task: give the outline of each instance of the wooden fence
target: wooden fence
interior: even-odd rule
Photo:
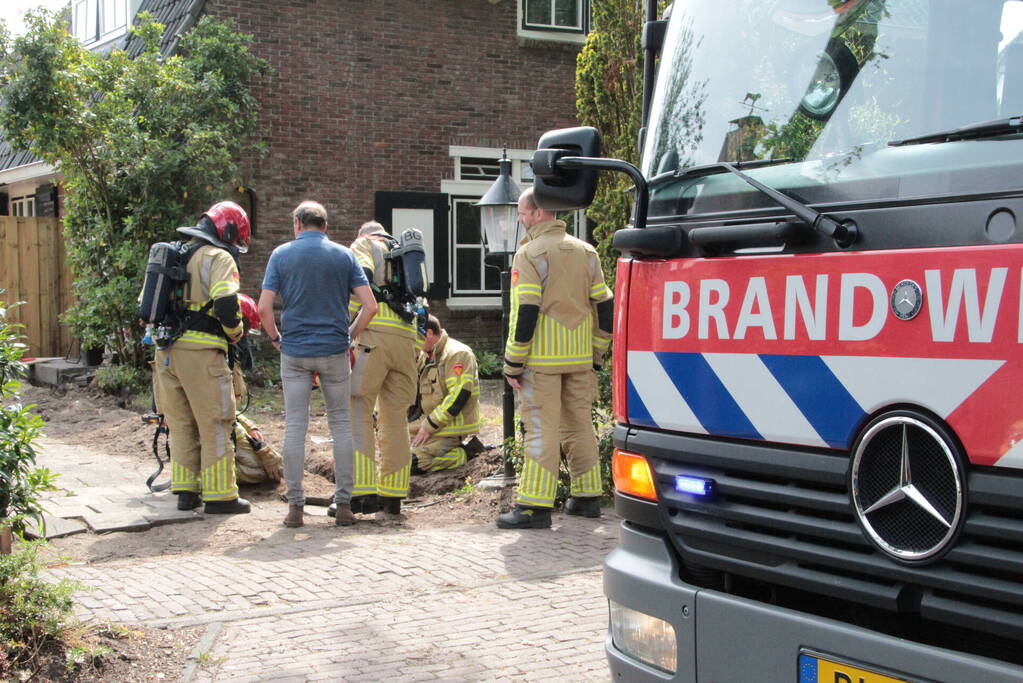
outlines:
[[[22,324],[28,346],[27,357],[62,356],[67,354],[72,341],[68,328],[60,322],[60,316],[72,302],[72,281],[67,266],[61,222],[56,218],[0,217],[0,288],[5,290],[0,299],[8,304],[18,301],[26,302],[11,311],[11,319]]]

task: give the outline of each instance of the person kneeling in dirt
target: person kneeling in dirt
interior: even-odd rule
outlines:
[[[423,415],[422,425],[412,440],[412,475],[458,467],[477,454],[478,450],[463,444],[463,439],[474,436],[479,430],[479,383],[476,357],[470,347],[448,336],[436,316],[430,315],[427,319],[425,340],[418,364],[418,403],[412,410]],[[478,444],[478,439],[472,439],[471,443]]]

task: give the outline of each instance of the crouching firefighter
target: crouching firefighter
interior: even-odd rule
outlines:
[[[140,316],[144,322],[154,324],[153,337],[155,342],[154,385],[158,412],[163,414],[169,430],[171,465],[171,491],[178,495],[178,509],[188,511],[204,503],[204,512],[211,514],[249,513],[251,504],[238,496],[232,436],[236,410],[235,392],[228,362],[228,345],[241,340],[244,330],[238,295],[239,286],[238,255],[247,251],[250,238],[250,224],[244,209],[232,202],[220,202],[209,209],[194,227],[179,227],[177,231],[191,238],[188,242],[158,243],[151,248],[146,280],[141,299]]]
[[[476,358],[471,348],[449,336],[435,316],[428,315],[425,338],[419,360],[418,386],[419,402],[414,408],[423,416],[422,425],[412,441],[412,474],[449,469],[463,465],[469,456],[463,440],[479,432],[479,384]]]
[[[553,213],[537,207],[531,188],[519,197],[519,217],[528,234],[513,257],[510,323],[503,372],[519,396],[524,427],[523,464],[517,488],[515,509],[498,517],[497,527],[507,529],[551,527],[551,511],[557,490],[561,450],[566,454],[571,482],[571,497],[565,508],[566,514],[600,517],[599,499],[603,486],[591,409],[598,392],[596,370],[602,363],[611,338],[613,310],[612,294],[605,282],[598,255],[592,246],[566,233],[566,226]]]

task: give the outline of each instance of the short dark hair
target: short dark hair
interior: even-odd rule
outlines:
[[[324,207],[317,202],[311,201],[303,201],[293,212],[293,218],[298,220],[302,226],[323,229],[327,223],[327,213]]]
[[[433,332],[437,335],[441,334],[443,330],[438,318],[431,314],[427,315],[426,329]]]

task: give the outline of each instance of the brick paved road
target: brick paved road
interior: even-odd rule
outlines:
[[[322,518],[299,530],[281,530],[268,539],[216,553],[160,556],[139,560],[54,568],[50,573],[78,581],[88,588],[77,595],[78,610],[87,618],[173,628],[200,624],[207,629],[181,681],[322,680],[365,681],[424,680],[606,680],[607,672],[602,647],[608,611],[601,590],[600,563],[617,538],[615,520],[588,520],[557,515],[551,531],[499,532],[490,525],[456,526],[421,529],[390,529],[363,522],[345,531],[329,527]]]

